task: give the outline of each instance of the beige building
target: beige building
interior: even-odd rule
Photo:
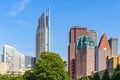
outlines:
[[[0,63],[0,74],[6,74],[8,69],[8,67],[7,63],[1,62]]]
[[[117,66],[117,64],[120,64],[120,56],[108,56],[107,59],[107,69],[109,70],[110,76],[111,76],[114,70]]]

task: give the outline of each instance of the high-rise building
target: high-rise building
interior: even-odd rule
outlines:
[[[109,43],[105,32],[104,35],[101,37],[100,42],[98,48],[98,71],[101,71],[106,69],[107,67],[107,56],[111,56],[111,49],[109,45]]]
[[[26,55],[22,54],[15,49],[16,48],[6,45],[4,45],[3,50],[2,62],[4,62],[8,64],[8,69],[7,73],[15,73],[13,74],[23,73],[27,70],[29,69],[26,67],[26,66],[30,59],[28,59],[27,60]],[[36,60],[32,61],[33,62],[35,63],[30,63],[30,65],[34,65],[36,63],[34,61]],[[33,67],[34,66],[30,66],[32,70]]]
[[[95,50],[95,45],[93,39],[88,36],[84,36],[86,35],[83,36],[78,38],[77,43],[76,41],[76,46],[75,50],[76,48],[75,52],[76,50],[75,55],[75,77],[76,79],[84,76],[91,76],[91,75],[95,70],[95,53],[94,48]]]
[[[48,10],[44,12],[43,13],[41,17],[40,17],[38,21],[38,25],[36,33],[36,61],[37,61],[39,57],[42,52],[48,52],[50,49],[49,50],[50,46],[50,8],[48,8]]]
[[[68,52],[68,71],[71,79],[74,79],[75,77],[75,46],[76,42],[78,39],[78,37],[82,37],[80,36],[88,34],[87,33],[87,28],[71,27],[73,28],[70,29],[69,37],[69,41]]]
[[[70,30],[69,36],[69,40],[68,53],[68,71],[71,79],[74,79],[76,77],[75,70],[75,65],[76,67],[75,60],[75,48],[76,42],[79,38],[80,37],[85,35],[90,37],[94,42],[95,47],[94,52],[96,55],[97,51],[97,32],[92,30],[88,31],[87,32],[87,28],[80,28],[77,26],[73,26]],[[95,64],[94,65],[95,67]]]
[[[109,42],[112,52],[112,56],[117,56],[118,54],[118,38],[111,38],[110,37]]]

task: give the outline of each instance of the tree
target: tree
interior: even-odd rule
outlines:
[[[116,71],[113,75],[111,80],[120,80],[120,70],[118,71]]]
[[[107,71],[106,69],[102,77],[102,80],[110,80],[109,73],[108,69]]]
[[[115,69],[113,74],[118,71],[120,70],[120,64],[117,64],[117,67]]]
[[[88,77],[85,76],[80,79],[81,80],[89,80]]]
[[[36,80],[69,80],[68,72],[65,70],[65,68],[67,65],[65,61],[63,61],[59,55],[55,53],[49,52],[45,52],[43,53],[42,53],[36,64],[35,69],[34,68],[36,75]]]
[[[120,64],[118,64],[113,73],[112,78],[111,80],[120,80]]]
[[[22,75],[18,74],[19,75],[14,75],[14,76],[13,80],[22,80],[22,78],[23,80]]]
[[[25,72],[23,76],[23,79],[26,80],[36,80],[36,78],[34,70],[29,70]]]
[[[101,80],[99,75],[97,71],[94,75],[93,80]]]
[[[2,75],[2,79],[0,80],[12,80],[12,79],[11,75],[7,74],[3,74],[5,75]]]

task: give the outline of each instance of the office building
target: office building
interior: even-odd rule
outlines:
[[[106,65],[107,61],[107,56],[111,56],[112,54],[111,53],[111,49],[109,45],[109,43],[105,32],[104,35],[101,37],[100,42],[98,48],[98,71],[101,71],[107,69],[107,63]]]
[[[85,35],[90,37],[94,42],[94,45],[97,46],[97,32],[93,31],[94,30],[88,31],[87,28],[79,28],[78,26],[74,26],[70,29],[69,36],[69,40],[68,53],[68,71],[71,79],[75,79],[76,76],[75,71],[75,65],[76,67],[75,60],[75,48],[76,42],[79,38],[80,37],[85,36]],[[96,49],[95,47],[94,52]]]
[[[75,47],[76,41],[78,38],[79,37],[83,35],[86,35],[87,33],[87,28],[86,28],[72,27],[70,30],[69,36],[69,40],[68,53],[68,71],[71,79],[74,79],[75,77]]]
[[[95,70],[95,53],[94,48],[95,50],[95,45],[93,39],[88,36],[84,36],[86,35],[79,37],[77,41],[75,47],[76,45],[75,52],[76,50],[75,55],[75,78],[77,79],[84,76],[91,76],[92,74]]]
[[[109,42],[112,52],[112,56],[118,56],[118,38],[111,38],[110,37]]]
[[[26,55],[22,54],[15,49],[15,48],[8,45],[4,45],[3,49],[3,53],[2,58],[3,62],[8,64],[8,69],[7,73],[11,73],[9,74],[13,73],[16,74],[20,73],[24,73],[27,69],[26,67],[27,61],[28,63],[30,59],[28,59],[27,60]],[[32,63],[29,65],[33,65],[36,63]],[[32,68],[33,68],[33,66],[29,66]]]
[[[35,57],[27,56],[25,56],[25,69],[28,70],[32,70],[30,69],[34,68],[36,61]]]
[[[48,7],[48,10],[44,12],[43,13],[41,17],[40,17],[38,21],[38,25],[36,33],[36,61],[37,61],[39,57],[42,52],[48,52],[50,49],[50,10]]]
[[[97,32],[93,30],[89,30],[88,32],[90,35],[88,36],[92,38],[94,42],[95,47],[94,51],[95,49],[95,70],[98,71],[98,40],[97,35],[98,37],[98,32]]]

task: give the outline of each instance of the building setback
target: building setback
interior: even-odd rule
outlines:
[[[37,61],[39,57],[42,52],[48,52],[50,47],[49,48],[50,44],[50,40],[49,42],[50,38],[50,10],[48,7],[48,10],[44,12],[43,13],[41,17],[40,17],[38,21],[38,25],[36,33],[36,61]]]
[[[107,56],[111,56],[112,54],[111,53],[111,49],[109,45],[109,43],[105,32],[104,35],[101,37],[100,42],[98,48],[98,61],[97,59],[98,63],[98,71],[101,71],[107,69],[107,63],[106,65],[107,61]]]
[[[75,52],[76,50],[75,55],[75,78],[77,79],[84,76],[91,76],[91,75],[95,70],[95,53],[94,48],[95,50],[95,45],[93,39],[87,36],[81,36],[83,37],[79,37],[76,43],[76,48]]]

